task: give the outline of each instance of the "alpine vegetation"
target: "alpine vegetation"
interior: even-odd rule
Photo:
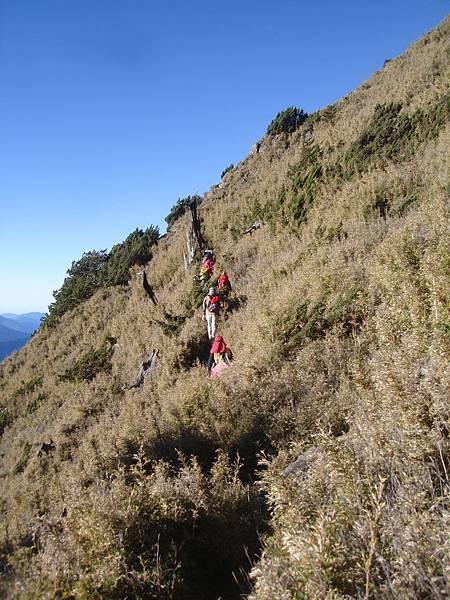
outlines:
[[[449,497],[450,441],[448,387],[450,358],[449,197],[450,98],[448,93],[450,22],[449,18],[347,96],[310,116],[291,108],[277,116],[253,152],[236,165],[192,207],[192,199],[179,200],[168,217],[169,233],[161,239],[155,228],[135,232],[110,252],[90,251],[73,264],[49,311],[48,321],[23,349],[0,364],[1,596],[7,599],[120,599],[233,600],[442,599],[449,596]],[[193,260],[185,261],[187,239]]]

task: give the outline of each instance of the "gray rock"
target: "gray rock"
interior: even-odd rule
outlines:
[[[264,224],[261,222],[254,222],[249,228],[243,232],[244,235],[247,234],[253,235],[251,234],[258,229],[260,229]]]
[[[141,362],[138,375],[134,383],[129,386],[125,389],[141,388],[143,385],[145,377],[155,369],[157,365],[157,359],[159,350],[152,350],[149,356]]]
[[[285,478],[292,476],[303,478],[306,472],[314,461],[318,458],[319,454],[319,449],[313,446],[298,456],[296,460],[291,463],[284,469],[282,473],[282,477]]]
[[[257,154],[261,151],[262,147],[262,143],[260,142],[256,142],[251,148],[249,154],[252,156]]]

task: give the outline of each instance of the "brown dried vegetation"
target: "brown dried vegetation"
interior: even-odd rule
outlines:
[[[169,235],[159,241],[147,270],[159,300],[158,308],[149,302],[134,275],[129,286],[105,288],[61,318],[53,329],[42,327],[27,346],[0,365],[0,470],[1,484],[0,561],[4,598],[133,598],[232,599],[248,593],[253,600],[373,598],[446,598],[449,592],[449,418],[448,385],[450,345],[449,163],[450,131],[448,95],[450,23],[448,19],[348,96],[307,119],[295,133],[264,137],[258,153],[249,155],[204,197],[200,210],[206,238],[216,252],[218,267],[225,266],[241,301],[220,322],[220,332],[232,349],[236,360],[220,380],[208,380],[203,366],[207,345],[193,281],[194,267],[185,274],[182,260],[187,214],[174,221]],[[126,390],[151,347],[160,349],[160,363],[141,389]],[[319,450],[303,475],[283,478],[281,472],[293,458],[313,445]],[[240,235],[258,216],[271,224],[249,236]]]

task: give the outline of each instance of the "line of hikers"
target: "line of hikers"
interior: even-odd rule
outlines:
[[[207,322],[208,338],[212,343],[208,360],[208,374],[213,377],[218,376],[223,369],[229,364],[232,357],[231,349],[227,348],[222,336],[216,335],[217,327],[217,321],[219,316],[222,303],[226,301],[232,289],[230,281],[225,271],[222,271],[217,282],[217,290],[215,286],[210,287],[208,292],[203,301],[202,306],[202,319]],[[214,256],[212,250],[205,250],[199,277],[202,284],[206,283],[212,278],[214,267]]]

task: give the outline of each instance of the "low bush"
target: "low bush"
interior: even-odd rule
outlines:
[[[351,179],[355,173],[367,171],[373,165],[383,165],[390,161],[397,162],[410,158],[424,141],[435,139],[444,125],[450,120],[450,94],[446,93],[434,103],[425,108],[419,108],[411,113],[404,112],[402,103],[390,103],[377,105],[370,121],[359,137],[333,166],[329,167],[329,172],[345,180]]]
[[[264,211],[264,218],[271,228],[275,229],[280,225],[284,226],[289,225],[295,228],[306,220],[309,210],[313,203],[316,187],[322,176],[321,152],[317,146],[308,146],[303,149],[300,160],[289,168],[287,182],[279,192],[276,201],[267,205]]]
[[[393,194],[388,191],[380,192],[376,197],[373,203],[369,208],[370,210],[374,209],[378,212],[379,216],[385,219],[389,215],[400,215],[407,211],[413,205],[419,201],[419,192],[416,190],[412,190],[401,195]]]
[[[163,320],[155,320],[155,323],[159,325],[164,333],[169,336],[176,336],[179,332],[183,325],[186,319],[186,315],[174,315],[164,309],[163,312]]]
[[[290,107],[280,112],[279,112],[269,125],[267,129],[267,134],[273,136],[282,133],[291,133],[297,130],[308,117],[308,114],[301,109],[294,107]]]
[[[67,271],[67,275],[60,289],[53,292],[54,302],[49,305],[48,314],[44,319],[44,324],[49,325],[55,324],[61,316],[81,303],[90,298],[101,285],[102,281],[103,270],[108,258],[106,250],[94,251],[83,253],[82,258],[77,261],[72,262],[71,268]]]
[[[192,203],[200,204],[202,200],[201,196],[197,195],[189,196],[183,198],[179,198],[176,203],[171,209],[169,213],[165,218],[167,225],[168,229],[187,211]]]
[[[309,115],[306,121],[306,125],[313,125],[316,123],[322,123],[320,122],[330,123],[334,124],[337,114],[336,105],[329,105]]]
[[[43,321],[47,326],[55,325],[63,315],[91,297],[99,288],[127,284],[129,277],[129,268],[134,265],[143,265],[152,258],[152,248],[159,238],[159,231],[157,227],[151,226],[145,230],[136,229],[122,243],[114,245],[109,253],[105,250],[85,252],[79,261],[73,261],[61,288],[53,292],[54,302],[49,305],[49,310]]]
[[[419,194],[417,191],[413,191],[401,197],[396,197],[389,207],[392,214],[400,215],[409,210],[411,206],[417,203],[419,199]]]
[[[339,324],[344,334],[348,334],[360,324],[360,317],[356,302],[359,291],[356,287],[351,287],[345,292],[339,295],[331,305],[326,297],[315,304],[307,300],[302,302],[293,301],[287,310],[273,319],[273,333],[280,343],[278,351],[283,354],[298,350],[307,342],[319,339],[325,335],[327,331]]]
[[[29,461],[31,454],[31,450],[32,446],[27,442],[23,446],[20,456],[12,471],[13,475],[16,475],[24,471]]]
[[[404,112],[402,103],[391,103],[376,106],[371,120],[355,142],[331,164],[326,164],[321,150],[315,145],[310,145],[303,148],[300,160],[289,168],[286,183],[281,187],[275,200],[264,207],[263,217],[272,230],[287,226],[296,229],[298,225],[306,221],[309,210],[313,203],[318,183],[323,182],[329,183],[333,179],[341,182],[350,179],[357,173],[366,171],[375,166],[405,160],[411,157],[423,142],[434,139],[442,128],[450,119],[450,94],[446,94],[426,108],[420,108],[409,114]],[[389,201],[382,198],[374,207],[379,210],[381,216],[386,217],[388,212],[399,215],[418,199],[414,189],[411,194]]]
[[[234,168],[234,164],[232,163],[224,169],[221,174],[221,178],[222,180],[224,176]]]
[[[8,409],[5,407],[1,407],[0,410],[0,435],[2,435],[4,430],[10,422],[9,413]]]
[[[137,228],[123,242],[112,247],[105,265],[101,283],[106,286],[113,285],[126,285],[130,277],[129,272],[130,267],[134,265],[143,265],[151,259],[152,255],[152,248],[159,238],[159,231],[158,227],[151,226],[144,231]]]
[[[175,368],[188,370],[200,362],[206,365],[211,347],[211,343],[203,330],[194,335],[192,335],[187,339],[182,341],[182,349],[178,354],[176,360]]]
[[[66,369],[64,373],[59,376],[62,381],[92,381],[98,373],[111,371],[111,359],[114,352],[114,348],[109,341],[105,341],[100,348],[96,349],[92,348],[78,359],[72,367]]]
[[[39,374],[33,377],[27,381],[22,381],[21,385],[14,393],[14,397],[17,398],[28,394],[32,394],[36,389],[42,385],[43,379],[43,375]]]
[[[185,307],[187,311],[190,316],[201,306],[206,293],[205,291],[206,285],[202,285],[201,281],[196,277],[194,277],[191,290],[185,302]]]
[[[36,397],[29,402],[27,406],[27,414],[31,414],[35,412],[38,409],[42,402],[44,402],[47,398],[46,394],[44,393],[39,393]]]

